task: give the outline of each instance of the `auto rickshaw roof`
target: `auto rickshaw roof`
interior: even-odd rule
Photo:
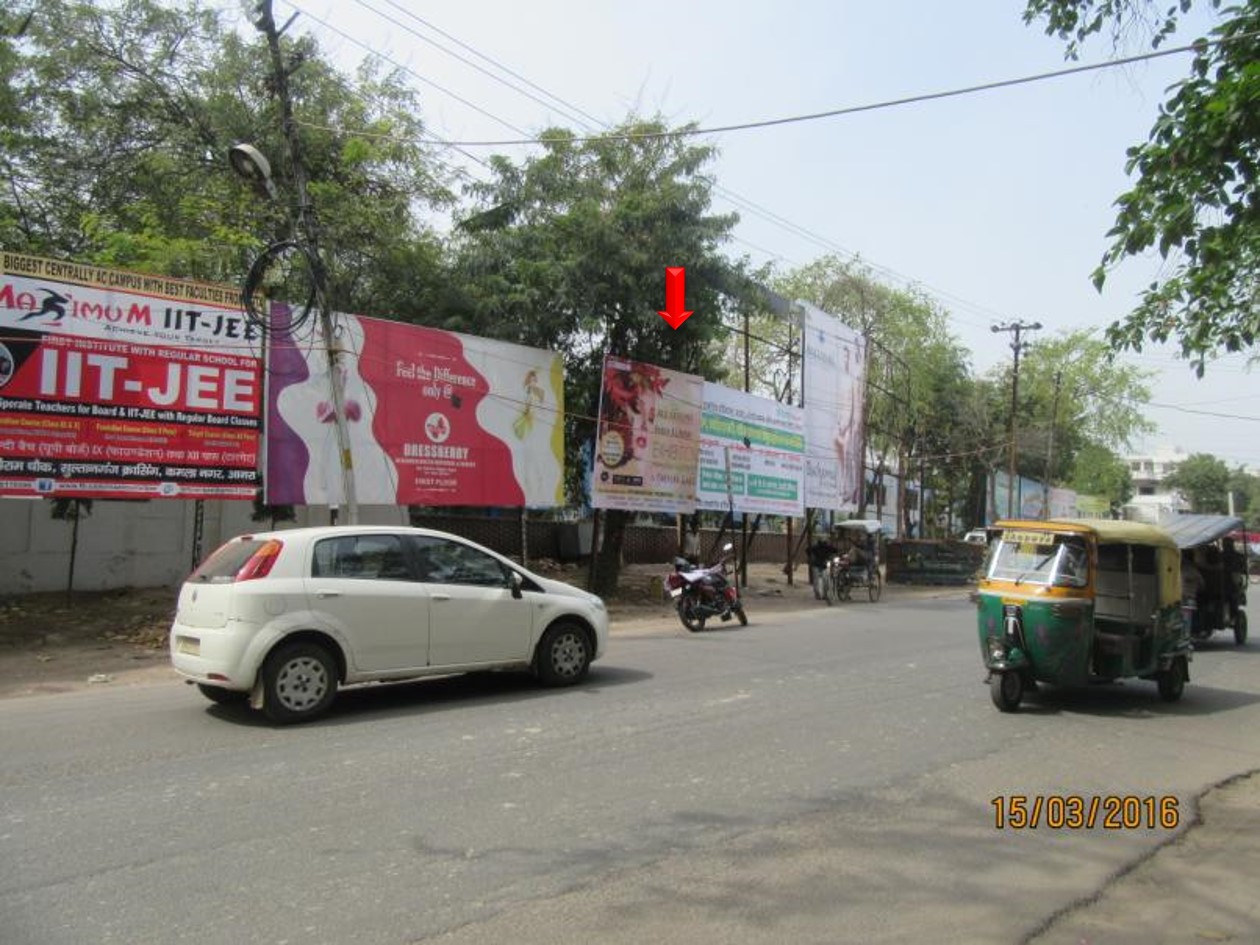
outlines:
[[[1148,545],[1176,549],[1177,544],[1169,533],[1161,527],[1132,521],[1105,519],[1036,519],[1032,520],[1006,520],[997,522],[994,528],[1039,530],[1063,533],[1092,533],[1100,542]]]
[[[1172,536],[1180,549],[1192,548],[1215,541],[1244,526],[1243,520],[1237,517],[1217,514],[1183,514],[1168,517],[1160,521],[1161,527]]]
[[[861,519],[852,519],[834,522],[834,527],[838,529],[861,530],[871,534],[875,534],[881,532],[883,527],[879,520]]]

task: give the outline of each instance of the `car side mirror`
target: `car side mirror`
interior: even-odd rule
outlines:
[[[509,578],[509,582],[511,590],[512,597],[516,599],[521,599],[523,595],[522,591],[523,579],[522,575],[518,572],[512,571]]]

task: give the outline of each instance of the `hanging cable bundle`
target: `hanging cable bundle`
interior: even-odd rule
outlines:
[[[270,332],[273,328],[266,302],[273,300],[289,303],[290,308],[286,328],[293,335],[299,334],[316,309],[318,297],[317,267],[321,264],[310,247],[304,243],[292,240],[285,240],[268,245],[252,264],[245,281],[242,294],[243,308],[250,321],[263,332]]]

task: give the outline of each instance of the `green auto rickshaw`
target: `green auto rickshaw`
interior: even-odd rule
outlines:
[[[974,597],[977,603],[979,640],[994,704],[1005,713],[1017,710],[1025,692],[1040,682],[1061,686],[1076,686],[1131,677],[1155,680],[1161,697],[1169,702],[1179,699],[1189,678],[1188,666],[1192,652],[1189,628],[1181,610],[1180,551],[1171,536],[1157,526],[1114,520],[1016,520],[997,523]]]

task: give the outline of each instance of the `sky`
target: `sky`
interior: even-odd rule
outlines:
[[[1088,278],[1105,251],[1116,197],[1126,189],[1125,149],[1146,139],[1167,87],[1186,73],[1191,57],[1185,54],[1094,72],[850,115],[701,137],[717,148],[715,210],[740,212],[730,253],[791,270],[829,253],[860,257],[880,280],[897,287],[913,286],[939,301],[978,373],[1010,360],[1010,335],[992,333],[991,325],[1021,320],[1045,326],[1029,340],[1082,328],[1100,331],[1131,308],[1138,291],[1160,273],[1159,258],[1128,260],[1097,293]],[[309,34],[347,71],[373,50],[415,83],[430,131],[447,142],[527,138],[552,125],[592,131],[636,114],[713,127],[830,111],[1051,72],[1067,67],[1061,42],[1022,22],[1020,0],[863,0],[639,0],[633,3],[610,0],[461,0],[275,0],[276,20],[298,13],[290,31]],[[1207,453],[1260,472],[1260,378],[1239,355],[1211,363],[1203,381],[1168,346],[1125,357],[1152,373],[1147,417],[1160,429],[1133,443],[1133,453],[1165,448]],[[499,152],[522,158],[530,148],[465,145],[441,157],[484,179],[478,160]],[[1087,45],[1079,61],[1089,64],[1149,50],[1138,37],[1117,53],[1105,37]],[[1211,21],[1204,14],[1169,44],[1182,45],[1205,32]]]

